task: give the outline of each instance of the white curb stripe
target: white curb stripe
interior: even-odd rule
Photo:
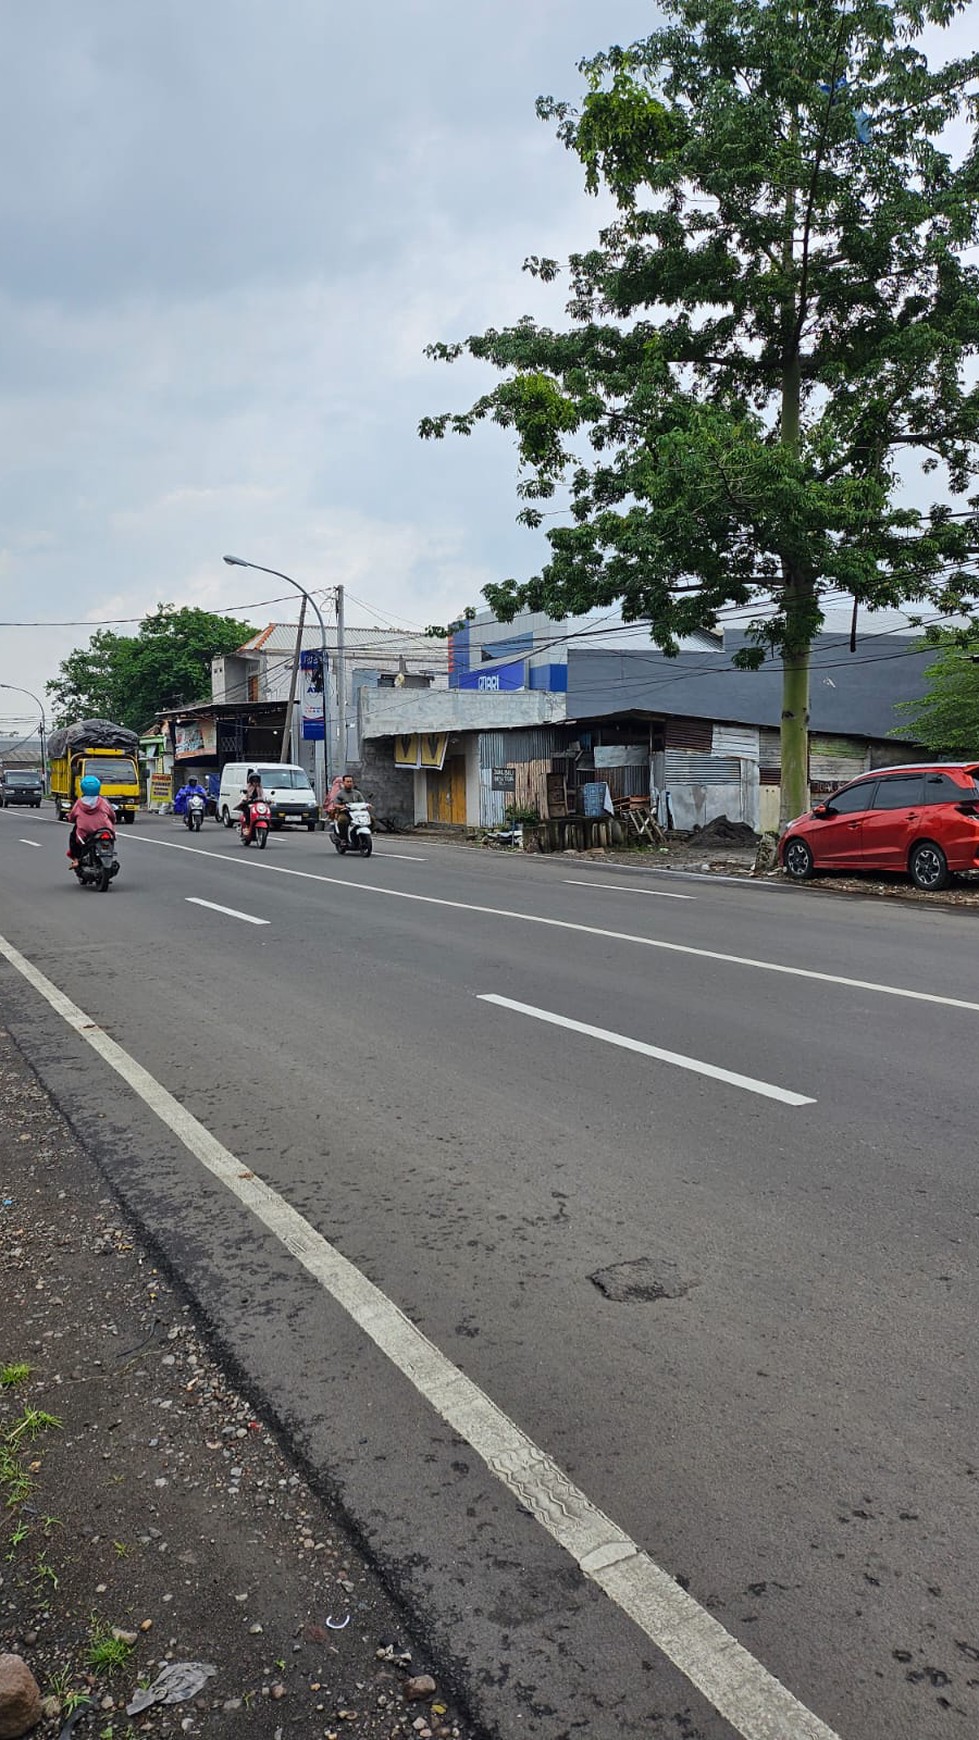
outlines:
[[[630,1617],[745,1740],[840,1740],[837,1735],[812,1713],[570,1481],[560,1468],[420,1331],[389,1298],[281,1197],[230,1152],[136,1060],[111,1038],[8,941],[0,935],[0,954],[140,1097],[185,1146],[284,1246],[360,1327],[458,1435],[464,1438],[492,1472],[579,1566]]]

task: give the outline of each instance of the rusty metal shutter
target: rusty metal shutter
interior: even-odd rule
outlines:
[[[667,750],[684,750],[697,751],[709,756],[712,745],[712,727],[710,721],[683,717],[671,716],[665,721],[665,746]]]

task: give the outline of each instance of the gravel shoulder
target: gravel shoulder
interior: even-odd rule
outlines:
[[[39,1684],[47,1712],[35,1735],[57,1736],[81,1697],[92,1701],[76,1727],[79,1740],[187,1734],[285,1740],[292,1736],[480,1740],[480,1731],[453,1705],[422,1645],[340,1519],[316,1493],[214,1356],[188,1302],[160,1269],[7,1034],[0,1028],[0,1650],[23,1655]],[[127,1716],[124,1704],[171,1661],[212,1663],[217,1670],[195,1699]],[[421,1675],[434,1675],[436,1690],[410,1685]]]

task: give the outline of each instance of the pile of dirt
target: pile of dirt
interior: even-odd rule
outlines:
[[[729,820],[725,814],[713,819],[702,828],[694,829],[689,837],[689,844],[698,848],[703,847],[735,846],[752,847],[758,843],[759,836],[748,824]]]

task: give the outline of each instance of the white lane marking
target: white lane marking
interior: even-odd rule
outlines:
[[[216,1139],[170,1092],[7,940],[0,935],[0,954],[127,1084],[200,1163],[264,1225],[361,1328],[451,1428],[469,1443],[493,1474],[581,1568],[632,1619],[745,1740],[839,1740],[838,1736],[814,1715],[565,1475],[559,1466],[421,1332],[388,1297],[284,1199]]]
[[[979,1013],[979,1002],[972,1001],[870,981],[696,947],[544,916],[387,888],[383,886],[292,869],[253,858],[245,861],[257,868],[365,893],[509,919],[624,942],[630,944],[828,984]],[[193,852],[201,850],[172,842],[141,840],[137,842]],[[243,859],[226,854],[201,852],[205,857],[234,864],[241,864]]]
[[[743,1089],[797,1107],[816,1103],[814,1099],[760,1080],[599,1027],[573,1019],[495,994],[477,994],[477,999],[583,1035]]]
[[[267,925],[272,921],[250,915],[240,911],[197,897],[185,897],[186,902],[200,906],[241,920],[256,925]]]
[[[669,898],[681,900],[694,900],[698,897],[681,893],[656,889],[648,889],[631,885],[619,885],[602,882],[595,880],[564,878],[563,881],[568,885],[595,889],[628,892],[663,898]]]
[[[21,843],[36,849],[40,849],[40,842],[35,841],[27,838],[20,838],[18,843]]]

